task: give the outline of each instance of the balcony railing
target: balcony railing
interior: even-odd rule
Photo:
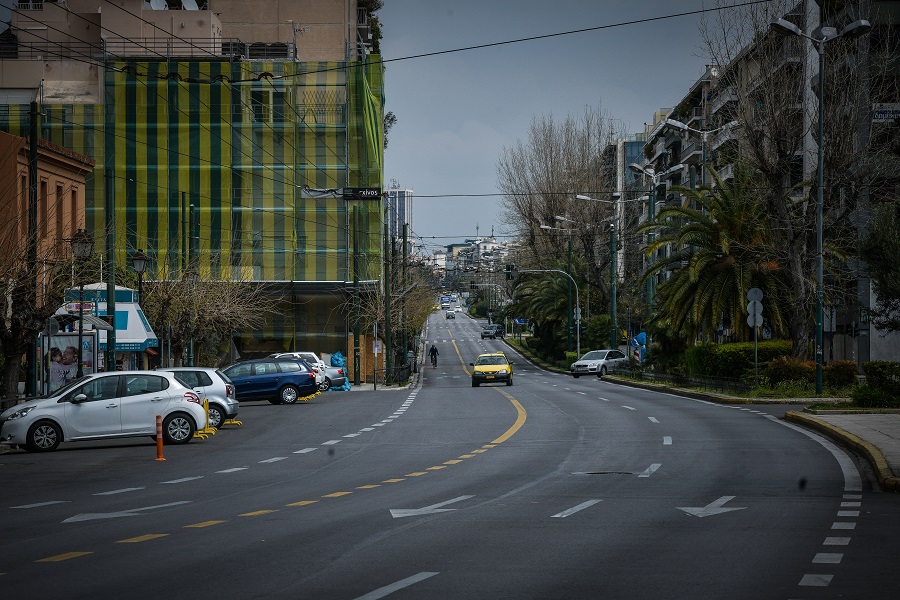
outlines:
[[[213,59],[282,61],[293,60],[293,44],[288,42],[268,43],[246,43],[234,38],[107,38],[104,46],[99,42],[61,42],[31,39],[27,36],[21,36],[14,52],[9,48],[5,50],[3,58],[14,58],[30,60],[79,59],[103,60],[109,58],[149,58],[160,59],[189,58]]]

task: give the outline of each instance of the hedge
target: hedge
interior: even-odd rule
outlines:
[[[684,364],[688,375],[703,377],[720,377],[739,378],[745,371],[754,367],[754,342],[741,342],[728,344],[710,344],[688,348],[684,354]],[[778,357],[791,354],[791,340],[771,340],[758,343],[758,361],[761,366]]]

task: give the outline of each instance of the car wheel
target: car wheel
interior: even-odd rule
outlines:
[[[473,380],[472,383],[472,387],[479,387],[479,382]]]
[[[293,404],[297,402],[299,395],[299,389],[292,385],[286,385],[281,389],[279,393],[280,403],[285,404]]]
[[[208,410],[208,426],[214,428],[219,428],[226,419],[225,411],[219,406],[215,404],[210,404]]]
[[[607,370],[604,364],[600,369],[598,373],[598,377],[601,377],[607,374]]]
[[[165,444],[186,444],[192,439],[196,429],[194,422],[189,416],[183,413],[174,413],[167,416],[163,422],[163,436]]]
[[[513,384],[513,380],[511,376],[507,379],[506,384],[508,386],[512,386]]]
[[[581,376],[577,374],[573,374],[573,378],[577,379],[578,378]]]
[[[321,384],[318,385],[318,390],[321,391],[326,391],[331,387],[331,383],[330,379],[326,377]]]
[[[62,440],[62,432],[60,428],[57,424],[50,421],[40,421],[32,425],[28,432],[25,445],[25,449],[31,452],[42,452],[55,450],[59,445]]]

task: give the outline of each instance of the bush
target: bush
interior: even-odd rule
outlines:
[[[833,360],[823,366],[823,382],[825,386],[832,389],[837,388],[851,386],[856,384],[858,380],[858,367],[856,361],[838,360]]]
[[[857,406],[865,408],[900,408],[900,396],[890,394],[883,389],[868,384],[864,384],[856,387],[851,393],[851,397],[853,401]]]
[[[737,378],[748,369],[754,369],[754,342],[742,342],[729,344],[710,344],[688,348],[684,354],[684,364],[688,374],[693,376],[710,377],[722,377]],[[775,358],[791,354],[791,341],[785,340],[759,341],[757,353],[759,365],[763,365]]]
[[[777,387],[783,382],[793,381],[809,383],[815,381],[815,374],[816,364],[812,361],[801,360],[791,357],[784,356],[771,360],[766,367],[765,376],[773,387]]]
[[[866,383],[875,388],[882,389],[895,395],[900,394],[900,363],[887,361],[872,361],[863,364],[863,368],[866,378]]]

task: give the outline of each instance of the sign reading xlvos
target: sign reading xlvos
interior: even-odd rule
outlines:
[[[900,119],[900,103],[880,103],[876,104],[873,104],[872,117],[872,123],[890,123],[897,119]]]

